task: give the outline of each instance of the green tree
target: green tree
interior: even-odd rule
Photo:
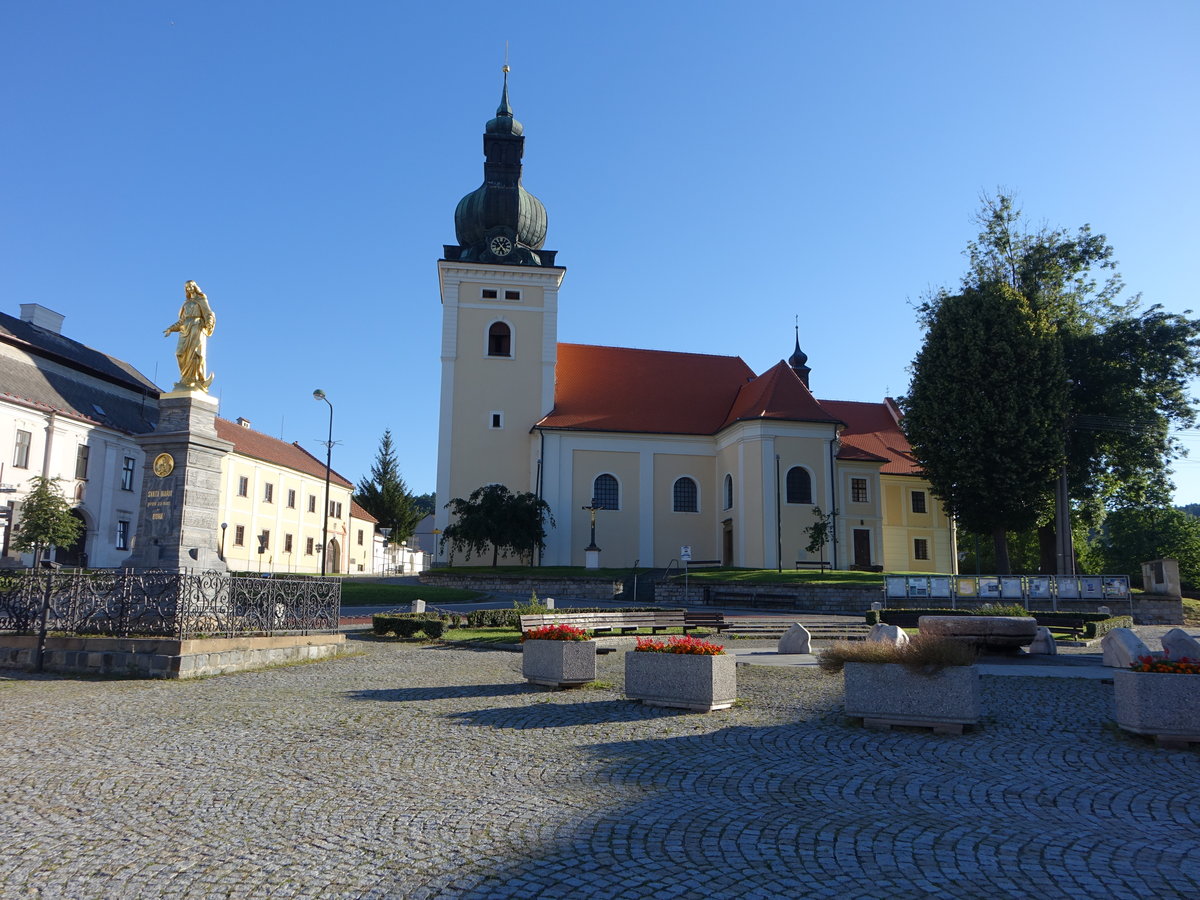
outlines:
[[[1193,588],[1200,584],[1200,520],[1179,509],[1163,507],[1155,508],[1130,507],[1113,511],[1106,517],[1099,547],[1106,571],[1113,574],[1130,574],[1136,585],[1141,579],[1141,563],[1154,559],[1169,557],[1178,560],[1181,580],[1185,587]]]
[[[444,531],[442,540],[465,552],[467,560],[474,554],[481,555],[491,549],[493,566],[497,566],[499,554],[529,558],[531,565],[535,551],[544,549],[546,533],[545,526],[547,520],[552,528],[555,524],[548,505],[533,493],[512,493],[504,485],[492,484],[475,489],[467,499],[455,498],[446,505],[455,519]]]
[[[819,506],[813,506],[812,511],[814,518],[814,523],[802,530],[809,538],[809,542],[805,547],[806,552],[817,554],[819,560],[824,560],[824,548],[832,538],[834,522],[838,512],[836,508],[828,515],[824,514]]]
[[[1048,317],[1061,342],[1068,383],[1065,459],[1073,504],[1086,523],[1098,524],[1107,505],[1166,505],[1170,490],[1168,464],[1182,449],[1167,433],[1170,423],[1189,428],[1196,421],[1196,410],[1187,392],[1189,379],[1200,373],[1200,321],[1153,306],[1144,307],[1140,295],[1121,300],[1123,285],[1108,240],[1085,225],[1072,234],[1064,228],[1028,228],[1012,195],[1003,192],[985,199],[977,218],[982,232],[966,247],[969,264],[963,287],[970,288],[1001,280],[1025,296],[1034,312]],[[1048,526],[1049,538],[1041,546],[1053,546],[1052,526]]]
[[[84,524],[72,514],[70,505],[63,495],[56,479],[35,476],[31,481],[34,487],[22,503],[20,523],[11,546],[20,551],[33,551],[35,567],[48,546],[70,546],[78,540]],[[42,672],[52,590],[50,573],[46,572],[34,659],[34,670]]]
[[[20,510],[20,521],[10,546],[22,552],[33,551],[35,566],[48,546],[71,547],[78,539],[84,524],[72,512],[69,504],[58,485],[58,479],[35,476],[30,480],[34,487],[22,503]]]
[[[1062,460],[1067,387],[1061,347],[1050,324],[1013,287],[994,280],[954,296],[941,295],[930,301],[926,316],[927,334],[913,365],[913,376],[908,395],[903,401],[905,432],[932,488],[966,530],[992,535],[998,572],[1009,573],[1006,532],[1032,527],[1044,513],[1049,489]]]
[[[406,541],[412,534],[417,524],[424,515],[400,474],[390,429],[385,429],[369,478],[365,477],[358,483],[354,496],[355,500],[378,521],[380,526],[392,529],[388,539],[391,544]]]
[[[420,511],[423,517],[434,513],[436,508],[436,494],[431,492],[414,496],[413,501],[414,504]]]

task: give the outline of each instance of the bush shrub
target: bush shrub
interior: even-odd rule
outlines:
[[[976,660],[976,651],[970,644],[926,634],[915,636],[905,644],[899,645],[884,642],[864,641],[837,641],[822,650],[818,656],[819,667],[825,672],[835,674],[841,671],[846,662],[858,662],[878,664],[899,663],[915,673],[932,676],[949,666],[969,666]]]
[[[414,618],[397,618],[392,629],[399,638],[412,638],[422,627],[424,621]]]
[[[420,620],[420,630],[424,632],[430,639],[436,640],[442,636],[446,627],[446,623],[439,618]]]
[[[1032,615],[1022,604],[1016,603],[1003,604],[997,603],[987,603],[970,611],[972,615],[983,616],[1028,617]]]

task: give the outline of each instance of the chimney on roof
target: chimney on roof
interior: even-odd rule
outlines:
[[[251,421],[243,417],[239,417],[236,419],[236,423],[243,428],[250,429],[251,425]]]
[[[56,334],[61,334],[61,327],[65,316],[36,303],[22,303],[20,307],[20,320]]]

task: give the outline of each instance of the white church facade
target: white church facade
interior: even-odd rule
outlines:
[[[457,245],[447,245],[438,266],[443,311],[436,527],[443,531],[451,519],[443,503],[491,482],[538,494],[550,507],[554,521],[540,564],[583,566],[590,537],[590,507],[595,505],[602,567],[665,566],[686,546],[694,559],[747,568],[789,568],[827,563],[836,568],[950,572],[957,568],[953,526],[923,478],[899,425],[900,413],[893,400],[871,403],[817,399],[809,389],[810,372],[798,341],[791,358],[757,375],[738,357],[559,343],[557,322],[560,293],[566,271],[544,247],[547,219],[543,205],[520,185],[524,127],[512,116],[506,81],[498,114],[484,127],[485,182],[461,200],[455,213]],[[806,552],[816,507],[832,515],[832,538],[821,555]]]

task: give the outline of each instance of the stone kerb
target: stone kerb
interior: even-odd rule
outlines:
[[[43,668],[52,672],[176,679],[222,674],[261,668],[266,666],[330,658],[346,652],[345,635],[255,637],[204,639],[51,637],[47,639]],[[0,668],[28,668],[33,662],[36,636],[0,636]]]

